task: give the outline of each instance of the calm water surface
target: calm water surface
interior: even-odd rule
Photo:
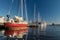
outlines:
[[[29,30],[28,35],[28,36],[27,40],[60,40],[60,26],[47,26],[45,27],[33,28],[29,28],[28,32]],[[7,38],[3,36],[2,32],[0,30],[0,36],[1,34],[0,39],[1,40],[7,40]],[[25,39],[25,35],[23,38]],[[16,39],[12,39],[10,40],[14,40]]]

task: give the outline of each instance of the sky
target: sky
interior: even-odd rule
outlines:
[[[34,3],[36,6],[36,11],[35,16],[37,20],[38,17],[37,16],[39,11],[40,15],[40,19],[41,19],[47,22],[48,23],[56,23],[60,24],[60,0],[26,0],[26,4],[28,17],[29,20],[33,20],[34,14]],[[12,18],[16,15],[18,15],[19,8],[20,2],[20,0],[13,0],[13,2],[12,4],[12,0],[0,0],[0,16],[4,16],[6,19],[6,15],[9,13],[9,9],[10,11],[11,18]],[[21,16],[21,12],[19,15]],[[25,15],[25,11],[24,14]],[[12,6],[11,7],[11,5],[12,5]],[[10,8],[11,8],[11,9],[10,10]],[[24,17],[25,17],[26,16],[24,16]]]

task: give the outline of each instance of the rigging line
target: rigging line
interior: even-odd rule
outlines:
[[[13,0],[12,1],[11,6],[9,8],[8,15],[10,15],[11,10],[13,2],[15,1]]]

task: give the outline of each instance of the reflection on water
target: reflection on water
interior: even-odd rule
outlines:
[[[36,35],[34,36],[36,36],[35,39],[42,40],[60,40],[60,26],[47,26],[45,27],[34,28],[30,28],[29,31],[30,40],[34,38],[33,37],[32,35],[34,35],[34,31],[33,33],[34,30]]]
[[[60,40],[60,26],[50,26],[42,27],[40,26],[36,28],[29,28],[28,33],[28,39],[26,40]],[[0,40],[2,39],[5,40],[7,38],[5,37],[0,36]],[[1,31],[0,30],[0,35],[3,35]],[[22,38],[27,38],[25,36]]]

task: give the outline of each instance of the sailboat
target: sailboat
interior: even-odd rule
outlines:
[[[16,36],[18,38],[22,38],[25,33],[27,33],[28,29],[28,21],[25,21],[23,18],[23,0],[21,0],[21,9],[22,17],[16,16],[15,15],[14,19],[10,19],[10,17],[11,16],[7,15],[8,19],[8,21],[6,21],[4,25],[6,25],[4,26],[8,28],[9,29],[5,31],[5,35],[8,36],[12,37]]]
[[[36,5],[34,3],[34,20],[30,21],[30,26],[28,27],[38,27],[37,22],[35,17],[36,15],[35,16],[36,10]]]
[[[38,11],[38,23],[41,27],[46,26],[46,23],[43,19],[42,21],[39,13]]]

